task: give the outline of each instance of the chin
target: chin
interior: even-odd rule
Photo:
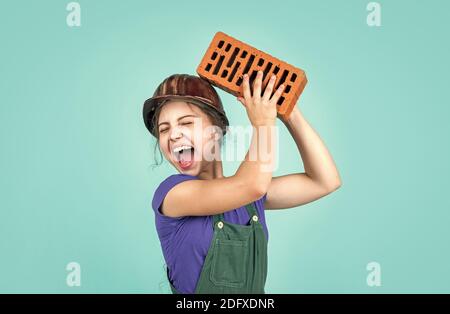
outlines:
[[[185,169],[181,168],[179,164],[173,164],[174,166],[180,174],[185,174],[193,176],[198,176],[198,175],[200,172],[199,165],[198,163],[194,163],[192,166],[187,169]]]

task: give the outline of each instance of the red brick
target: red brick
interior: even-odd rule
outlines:
[[[197,72],[199,76],[207,80],[212,84],[230,93],[235,96],[242,96],[241,93],[243,74],[249,73],[251,86],[258,70],[262,70],[264,72],[262,89],[264,90],[272,73],[277,76],[274,91],[281,83],[285,83],[285,89],[277,105],[277,110],[280,116],[284,119],[288,117],[292,111],[302,92],[307,82],[307,79],[304,71],[255,48],[232,37],[222,32],[217,32],[197,68]]]

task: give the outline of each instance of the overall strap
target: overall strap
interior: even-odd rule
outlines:
[[[251,220],[254,215],[258,216],[258,214],[256,208],[254,204],[254,202],[253,202],[249,204],[248,204],[245,206],[247,210],[248,214]]]
[[[213,227],[218,223],[216,222],[223,221],[224,221],[224,218],[223,213],[218,214],[214,215],[213,216],[213,220],[212,218],[213,226]]]

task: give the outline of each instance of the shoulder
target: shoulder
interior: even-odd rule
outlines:
[[[176,185],[182,182],[189,180],[194,180],[199,179],[195,176],[184,174],[175,174],[168,177],[160,183],[158,187],[157,187],[153,196],[152,205],[153,210],[157,213],[161,214],[160,211],[160,207],[165,197],[170,190]]]

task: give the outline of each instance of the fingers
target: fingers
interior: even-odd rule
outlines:
[[[253,97],[250,89],[250,85],[249,78],[248,74],[244,74],[243,79],[243,98],[238,96],[238,100],[245,106],[253,101],[259,102],[260,100],[266,103],[268,102],[272,103],[277,103],[284,91],[285,85],[282,83],[272,96],[274,86],[276,81],[276,76],[272,75],[265,89],[262,98],[261,95],[263,72],[258,70],[256,78],[253,85]]]
[[[257,74],[256,78],[254,82],[253,95],[253,99],[255,99],[257,100],[261,98],[261,89],[263,73],[262,71],[258,71]]]
[[[277,90],[272,97],[270,101],[271,102],[276,104],[281,96],[284,90],[285,85],[283,84],[281,84],[278,88]]]
[[[265,89],[262,99],[263,102],[268,102],[272,94],[273,88],[274,85],[276,80],[275,81],[276,77],[275,75],[271,75],[271,77]]]
[[[244,74],[243,79],[243,95],[246,102],[249,102],[251,99],[251,95],[249,83],[249,78],[248,74]]]

